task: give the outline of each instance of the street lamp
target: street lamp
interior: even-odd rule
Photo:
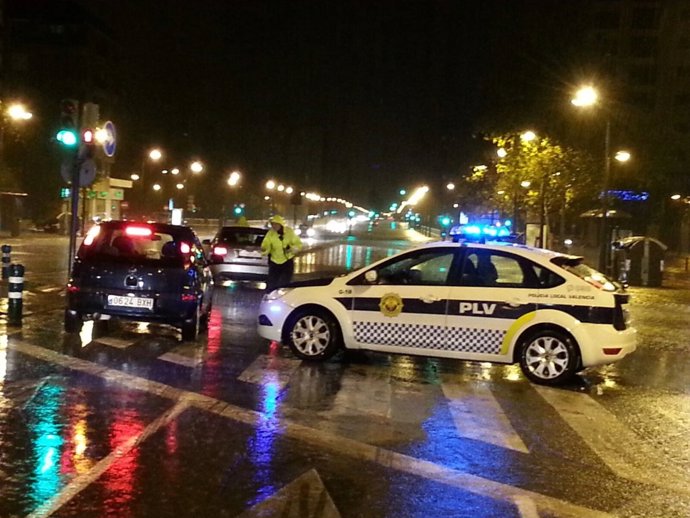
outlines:
[[[271,190],[275,189],[276,186],[276,182],[273,180],[268,180],[265,185],[265,186],[267,190]]]
[[[238,185],[241,178],[241,174],[237,171],[233,171],[229,176],[227,182],[230,187],[234,187]]]
[[[449,191],[453,191],[455,188],[455,184],[451,182],[446,185],[446,189]]]
[[[599,254],[599,270],[605,273],[608,267],[609,242],[607,221],[608,213],[608,194],[610,171],[610,119],[607,115],[605,126],[604,151],[605,157],[604,166],[603,189],[602,197],[601,240]],[[589,84],[579,89],[571,101],[573,105],[579,108],[587,108],[596,105],[600,99],[597,90]]]
[[[156,183],[152,185],[152,187],[154,191],[159,192],[157,191],[161,191],[162,188],[160,184]]]
[[[190,170],[195,174],[201,173],[204,169],[204,168],[203,164],[199,161],[198,160],[193,162],[190,165]]]
[[[631,155],[628,151],[622,150],[618,151],[617,151],[614,157],[618,162],[624,163],[631,159]]]
[[[162,153],[160,149],[156,148],[152,149],[151,149],[148,156],[150,160],[155,161],[159,161],[162,157]]]
[[[132,181],[136,181],[140,179],[140,175],[134,173],[130,175],[130,177]]]
[[[14,103],[8,107],[7,111],[7,115],[14,121],[22,121],[31,119],[33,116],[32,112],[27,111],[25,106],[20,103]]]

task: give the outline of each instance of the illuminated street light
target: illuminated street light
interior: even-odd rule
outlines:
[[[631,159],[631,155],[628,151],[622,150],[621,150],[617,152],[616,153],[614,157],[617,161],[622,162],[626,162]]]
[[[130,175],[131,180],[136,181],[140,179],[140,175],[134,173]]]
[[[174,168],[170,171],[172,175],[178,175],[180,172],[179,168]]]
[[[184,188],[184,184],[180,183],[178,183],[177,185],[176,183],[176,187],[179,191],[180,190]]]
[[[525,142],[529,142],[534,141],[537,137],[534,131],[529,130],[527,131],[526,131],[520,135],[521,140]]]
[[[597,103],[599,97],[598,93],[594,87],[589,85],[579,89],[576,93],[574,98],[570,101],[574,106],[581,107],[586,107],[591,106]]]
[[[204,168],[203,164],[199,161],[195,161],[190,164],[190,170],[195,174],[201,173],[204,169]]]
[[[279,192],[283,192],[285,190],[285,186],[283,184],[279,184],[281,185],[278,185],[277,189]]]
[[[674,200],[678,200],[682,197],[681,196],[680,194],[675,194],[671,196],[671,199]]]
[[[275,189],[276,185],[276,182],[273,180],[268,180],[265,185],[266,189],[271,190]]]
[[[154,191],[160,191],[162,188],[160,184],[156,183],[152,185],[152,187]]]
[[[289,186],[285,189],[285,192],[288,194],[292,194],[294,191],[293,187]]]
[[[451,182],[446,185],[447,190],[451,191],[455,189],[455,184]]]
[[[531,181],[527,180],[525,180],[520,183],[521,187],[525,188],[529,188],[531,185]]]
[[[500,148],[497,150],[497,154],[499,158],[503,158],[507,156],[507,151],[504,149],[506,148]]]
[[[33,115],[31,112],[27,111],[25,105],[18,103],[16,103],[9,106],[7,110],[7,114],[12,120],[17,121],[27,120],[31,119]]]
[[[166,169],[164,169],[160,172],[164,175],[168,174],[169,171]]]
[[[157,161],[161,159],[162,158],[162,154],[161,150],[157,148],[152,148],[147,156],[153,161]]]
[[[241,178],[241,174],[237,171],[233,171],[230,175],[227,181],[228,185],[231,187],[233,187],[237,186]]]

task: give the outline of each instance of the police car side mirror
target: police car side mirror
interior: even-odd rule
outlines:
[[[365,273],[365,280],[370,284],[376,284],[378,280],[378,274],[376,270],[370,270]]]

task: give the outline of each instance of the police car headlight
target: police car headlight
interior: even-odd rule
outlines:
[[[264,300],[269,301],[273,301],[283,297],[284,296],[292,290],[289,288],[280,288],[275,290],[274,290],[264,296]]]

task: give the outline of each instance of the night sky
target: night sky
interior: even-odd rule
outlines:
[[[229,170],[238,168],[257,185],[273,176],[300,187],[347,196],[363,203],[384,203],[398,187],[453,178],[481,158],[482,149],[473,135],[481,130],[503,129],[551,117],[549,103],[586,72],[567,52],[580,35],[572,12],[560,2],[489,1],[485,2],[419,1],[302,2],[212,1],[197,2],[129,0],[87,3],[112,25],[120,46],[120,91],[115,111],[119,114],[121,145],[115,172],[124,175],[139,165],[145,149],[156,144],[175,154],[169,165],[197,156],[209,164],[209,188]]]

